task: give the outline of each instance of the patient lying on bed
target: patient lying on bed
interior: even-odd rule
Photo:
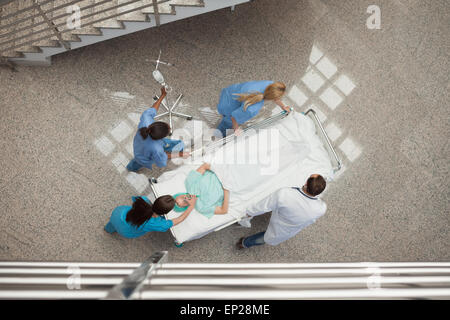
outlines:
[[[190,171],[185,181],[185,185],[187,193],[179,193],[174,196],[176,204],[174,210],[178,212],[186,210],[189,205],[187,201],[191,198],[191,195],[197,195],[197,200],[194,208],[200,213],[208,218],[212,217],[216,214],[225,214],[228,212],[229,198],[229,190],[224,189],[216,174],[210,170],[210,164],[205,163],[196,170]]]

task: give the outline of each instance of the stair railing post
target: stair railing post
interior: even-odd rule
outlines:
[[[64,41],[59,30],[58,29],[55,25],[53,21],[50,20],[42,9],[38,2],[38,0],[34,0],[33,5],[38,11],[41,16],[47,24],[51,29],[57,38],[59,42],[63,45],[66,50],[71,50],[70,43],[66,41]]]
[[[145,280],[149,278],[154,270],[162,264],[167,262],[168,251],[161,251],[153,254],[150,258],[145,261],[129,275],[119,284],[112,288],[104,299],[113,300],[118,300],[131,299],[136,292],[139,292],[143,285]]]
[[[158,4],[157,0],[152,0],[154,12],[156,26],[160,26],[160,18]]]

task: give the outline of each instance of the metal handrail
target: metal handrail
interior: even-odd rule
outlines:
[[[333,168],[334,172],[336,172],[340,170],[342,166],[341,165],[341,161],[338,156],[328,136],[328,135],[322,125],[316,113],[313,109],[309,109],[303,114],[308,115],[308,113],[311,113],[315,119],[321,131],[325,138],[327,144],[331,150],[334,157],[337,163],[337,168]]]
[[[144,262],[137,268],[119,284],[109,291],[105,299],[128,299],[132,298],[134,294],[140,290],[144,286],[144,281],[148,280],[151,276],[153,271],[157,269],[163,263],[167,261],[168,251],[163,251],[154,253],[151,257]]]
[[[325,299],[334,298],[343,299],[362,298],[366,299],[393,298],[409,299],[414,298],[450,298],[450,262],[362,262],[340,263],[249,263],[227,264],[166,263],[168,253],[164,251],[155,254],[142,264],[132,263],[99,263],[39,262],[0,262],[0,299],[227,299],[301,299],[308,298]],[[71,266],[78,266],[78,287],[69,287],[68,279],[73,274],[66,269]]]
[[[135,12],[152,6],[157,9],[154,10],[155,22],[158,27],[159,15],[158,5],[169,1],[171,0],[159,0],[158,2],[154,2],[115,14],[88,22],[83,24],[83,28],[94,24],[130,13]],[[0,46],[13,42],[15,43],[21,39],[28,38],[37,34],[57,28],[65,25],[65,21],[64,23],[55,24],[53,26],[41,29],[16,38],[5,41],[0,43]],[[0,49],[0,54],[41,41],[50,39],[55,36],[53,35],[47,35],[5,48]],[[81,17],[86,19],[115,9],[135,3],[142,0],[131,0],[126,2],[104,9],[95,12]],[[86,6],[80,9],[87,9],[109,2],[106,0],[90,5]],[[72,31],[70,28],[65,30],[58,30],[58,35],[60,36],[65,33]],[[69,15],[71,14],[63,14],[51,19],[52,24],[53,21]],[[56,8],[61,9],[69,6],[67,4]],[[16,12],[5,17],[10,17],[19,14]],[[54,10],[44,11],[43,14],[56,10],[54,7]],[[43,22],[33,25],[34,26],[43,24]],[[40,5],[50,2],[48,1],[40,4]],[[64,45],[64,41],[59,41]],[[71,1],[70,5],[74,3]],[[46,17],[44,16],[44,22]],[[31,28],[29,26],[25,28]],[[39,15],[42,16],[41,12]],[[24,30],[23,28],[19,30]]]

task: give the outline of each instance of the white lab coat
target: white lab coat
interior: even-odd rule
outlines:
[[[294,236],[304,228],[313,223],[326,212],[326,204],[320,199],[316,197],[311,197],[302,192],[297,189],[286,187],[288,188],[282,188],[271,194],[267,197],[252,205],[247,208],[247,214],[250,216],[257,216],[272,211],[272,215],[266,232],[264,236],[265,243],[272,245],[276,245]]]

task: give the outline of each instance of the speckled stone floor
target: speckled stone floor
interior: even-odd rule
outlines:
[[[287,1],[258,0],[238,6],[234,12],[224,9],[79,49],[54,57],[51,67],[19,67],[17,74],[0,67],[0,195],[0,260],[81,261],[142,261],[156,250],[168,250],[171,262],[323,262],[346,261],[450,261],[449,204],[449,54],[450,6],[447,0],[335,0]],[[238,252],[232,247],[239,237],[264,230],[270,215],[255,218],[252,230],[233,226],[186,244],[181,248],[174,247],[170,233],[153,233],[139,239],[129,240],[105,233],[103,229],[114,206],[129,203],[132,195],[149,192],[144,176],[159,176],[161,171],[144,170],[140,176],[130,176],[122,167],[129,157],[136,116],[160,89],[151,77],[152,66],[149,60],[156,58],[160,48],[164,59],[177,65],[162,68],[174,91],[185,93],[181,109],[212,126],[217,120],[214,111],[221,88],[235,82],[257,79],[283,80],[290,89],[285,101],[301,111],[314,104],[344,164],[344,170],[330,186],[323,197],[329,206],[326,215],[292,239],[276,247],[264,246]],[[375,2],[381,7],[381,30],[370,30],[366,27],[367,7]],[[177,126],[186,125],[178,120]]]

